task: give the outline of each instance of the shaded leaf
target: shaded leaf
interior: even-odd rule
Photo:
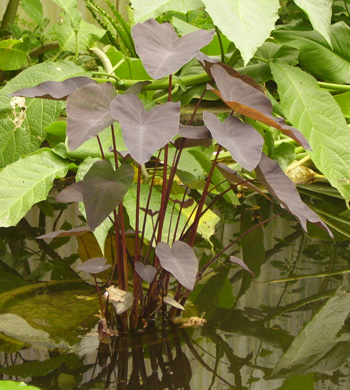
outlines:
[[[159,242],[156,247],[155,252],[160,261],[162,267],[169,272],[185,287],[190,290],[193,290],[194,286],[198,269],[198,260],[192,248],[186,243],[179,241],[175,241],[171,249],[165,242]]]
[[[211,68],[211,72],[218,87],[219,91],[213,89],[213,92],[217,94],[227,105],[235,111],[246,116],[264,123],[279,130],[302,145],[306,149],[310,150],[310,145],[302,133],[296,129],[285,124],[285,120],[282,118],[273,117],[272,112],[272,104],[270,101],[264,94],[237,78],[229,76],[225,69],[217,65],[213,65]]]
[[[64,237],[79,236],[91,231],[89,227],[78,227],[68,230],[59,230],[52,232],[36,237],[36,239],[47,239],[59,237]]]
[[[107,263],[107,259],[103,257],[95,257],[97,258],[92,258],[84,262],[78,266],[77,265],[77,270],[82,271],[84,271],[93,274],[97,274],[101,272],[105,271],[111,267],[111,265]]]
[[[234,256],[230,256],[230,258],[229,258],[231,262],[238,265],[247,271],[254,277],[255,277],[254,273],[253,273],[243,261],[243,260],[240,259]]]
[[[114,119],[120,122],[124,141],[131,155],[140,165],[150,160],[152,154],[170,141],[177,133],[179,127],[180,109],[180,103],[169,102],[162,105],[156,106],[146,112],[140,99],[134,95],[129,94],[127,95],[118,95],[112,103],[111,108],[112,115]]]
[[[347,124],[338,105],[327,91],[321,89],[314,78],[300,69],[281,63],[271,63],[271,69],[277,84],[283,110],[289,120],[302,131],[309,141],[313,150],[310,155],[315,165],[327,178],[333,187],[338,189],[344,198],[348,201],[350,200],[350,184],[348,183],[350,168],[350,146],[349,129]]]
[[[204,112],[203,119],[206,125],[209,129],[214,139],[228,150],[235,161],[236,161],[244,168],[250,171],[256,167],[260,159],[262,148],[264,141],[263,137],[249,124],[242,122],[238,119],[231,116],[226,118],[225,122],[221,122],[214,113]]]
[[[89,139],[94,137],[100,132],[112,124],[114,120],[111,115],[110,107],[112,100],[116,97],[117,93],[115,89],[111,83],[99,84],[94,84],[90,83],[77,90],[67,98],[67,129],[68,145],[71,150],[76,149]]]
[[[139,262],[135,262],[134,266],[136,271],[141,278],[146,281],[150,283],[152,282],[157,272],[157,271],[153,266],[149,265],[144,265],[142,262],[138,261]]]
[[[21,89],[9,95],[10,96],[16,96],[37,98],[59,100],[66,100],[68,96],[74,92],[78,89],[90,83],[97,84],[97,82],[87,77],[74,77],[61,82],[55,81],[47,81],[40,84],[34,87]]]
[[[134,170],[132,166],[127,164],[120,166],[115,172],[109,160],[96,161],[94,164],[86,174],[83,180],[83,202],[85,207],[87,220],[92,231],[104,221],[109,216],[122,200],[127,191],[133,183],[134,174]]]
[[[120,289],[116,288],[113,285],[106,289],[107,290],[109,299],[115,308],[116,310],[117,315],[121,314],[127,310],[132,306],[134,298],[132,293],[124,291]]]
[[[64,189],[56,196],[55,200],[58,202],[68,203],[73,202],[82,202],[83,200],[83,195],[82,190],[83,192],[83,186],[82,182],[77,182],[70,185]]]
[[[326,225],[318,216],[318,215],[303,203],[297,190],[292,181],[287,177],[279,166],[277,162],[268,158],[266,155],[262,154],[261,159],[255,171],[259,181],[270,193],[273,196],[289,211],[298,219],[305,231],[307,231],[307,221],[314,223],[326,230],[331,237],[333,237],[333,235]]]
[[[150,19],[145,22],[137,24],[132,27],[132,34],[135,44],[136,52],[140,57],[146,70],[152,78],[157,79],[167,76],[175,72],[194,57],[198,51],[212,40],[214,33],[206,30],[199,30],[186,35],[186,36],[179,38],[176,33],[173,27],[169,23],[160,24],[153,19]]]
[[[175,301],[173,297],[169,296],[165,296],[164,298],[163,296],[163,302],[172,306],[176,308],[181,310],[185,310],[185,308],[180,304],[176,301]]]
[[[211,133],[210,133],[209,129],[205,126],[190,126],[184,125],[180,123],[178,133],[180,136],[191,139],[212,139]]]

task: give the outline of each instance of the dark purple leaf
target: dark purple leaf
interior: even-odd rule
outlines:
[[[136,52],[139,55],[146,70],[151,77],[155,79],[159,79],[169,75],[175,72],[194,57],[200,49],[210,43],[214,34],[212,31],[200,30],[190,33],[180,38],[177,35],[173,27],[168,23],[160,24],[153,19],[149,19],[143,23],[138,23],[132,27],[132,34],[135,44]]]
[[[238,185],[241,185],[253,191],[257,192],[261,195],[268,199],[270,201],[272,200],[263,192],[257,187],[239,175],[238,176],[237,172],[231,169],[224,164],[220,163],[219,162],[216,166],[216,167],[227,180]]]
[[[193,139],[213,139],[209,130],[206,126],[189,126],[181,124],[179,126],[178,135],[179,135],[186,138]]]
[[[125,194],[132,184],[134,175],[134,170],[131,165],[122,165],[115,172],[109,160],[104,160],[102,161],[97,161],[84,176],[83,182],[83,202],[85,207],[87,220],[92,231],[103,222],[118,205],[122,200]]]
[[[230,256],[230,258],[229,258],[231,262],[238,265],[247,271],[254,277],[255,277],[255,275],[242,260],[234,256]]]
[[[151,216],[152,218],[156,215],[160,213],[159,212],[158,210],[154,211],[152,211],[152,210],[141,207],[140,206],[140,210],[141,210],[146,213],[146,214]]]
[[[273,117],[272,112],[272,105],[269,99],[262,93],[238,78],[230,76],[225,69],[218,65],[212,65],[210,69],[212,75],[215,81],[219,91],[214,89],[210,86],[207,87],[212,90],[216,94],[233,110],[241,114],[264,123],[279,130],[302,145],[305,149],[312,150],[308,142],[301,132],[294,128],[285,124],[285,119]]]
[[[80,271],[84,271],[87,272],[91,274],[97,274],[106,270],[110,268],[112,266],[109,264],[107,264],[107,260],[103,257],[95,257],[97,258],[92,258],[84,262],[76,268]]]
[[[148,85],[152,83],[151,81],[140,81],[138,82],[137,82],[128,88],[123,94],[132,94],[137,95],[141,93],[143,87]]]
[[[182,208],[186,208],[190,207],[194,204],[194,200],[191,198],[188,199],[184,201],[180,200],[174,199],[169,198],[170,200],[176,204],[177,204],[181,205],[182,203]]]
[[[66,100],[68,96],[77,90],[90,83],[97,84],[97,82],[87,77],[74,77],[61,82],[51,81],[44,82],[34,87],[21,89],[9,95],[10,96],[17,96],[35,98],[49,99],[56,100]]]
[[[81,88],[70,95],[67,100],[67,130],[68,146],[70,150],[75,150],[86,141],[94,137],[100,132],[109,126],[114,122],[110,110],[110,104],[117,94],[116,90],[110,82],[103,84],[89,84]]]
[[[134,95],[129,94],[127,95],[120,95],[115,98],[111,105],[112,114],[114,119],[120,122],[125,145],[133,158],[140,164],[148,162],[151,158],[152,154],[169,142],[178,133],[180,113],[180,102],[174,103],[170,102],[157,106],[146,112],[140,99]]]
[[[250,171],[256,167],[260,159],[261,154],[264,141],[263,137],[250,125],[240,121],[240,120],[231,116],[226,118],[225,122],[221,122],[214,114],[208,112],[204,112],[203,118],[206,125],[209,129],[214,139],[228,150],[235,161],[236,161],[244,168]]]
[[[37,237],[37,239],[47,239],[59,237],[75,236],[79,236],[91,231],[90,228],[85,226],[86,227],[79,227],[68,230],[59,230],[49,233]]]
[[[211,139],[192,139],[180,137],[175,140],[173,144],[177,149],[182,148],[190,148],[199,146],[204,147],[209,147],[213,144]]]
[[[58,202],[66,203],[75,202],[81,202],[83,201],[82,190],[82,182],[77,182],[70,185],[63,190],[57,195],[55,200]]]
[[[269,159],[266,155],[262,154],[260,162],[255,170],[259,182],[291,213],[298,219],[305,231],[307,231],[307,221],[314,223],[328,232],[331,237],[333,237],[332,233],[324,222],[320,219],[316,213],[303,203],[297,190],[294,184],[284,173],[276,161]]]
[[[184,287],[190,290],[193,290],[198,269],[198,261],[194,252],[188,244],[180,241],[175,241],[171,249],[165,242],[159,242],[156,247],[155,251],[162,267],[173,275]]]
[[[136,261],[134,266],[136,271],[141,278],[147,282],[151,283],[153,280],[157,272],[157,271],[153,266],[149,265],[147,265],[145,266],[142,262],[138,261],[137,263]]]

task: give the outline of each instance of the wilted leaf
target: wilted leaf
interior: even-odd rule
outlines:
[[[230,256],[230,258],[229,258],[231,262],[238,265],[247,271],[254,277],[255,277],[254,273],[253,273],[243,261],[243,260],[240,259],[234,256]]]
[[[110,268],[112,266],[109,264],[107,264],[107,260],[103,257],[95,257],[97,258],[92,258],[84,262],[78,266],[77,267],[78,270],[87,272],[93,274],[97,274],[106,270]]]
[[[164,296],[166,297],[163,297],[163,302],[172,306],[176,308],[181,310],[185,310],[185,308],[180,304],[176,301],[175,301],[173,297],[168,296]]]
[[[206,125],[209,129],[214,139],[228,150],[235,161],[239,163],[243,168],[251,171],[256,167],[260,159],[262,148],[264,141],[263,137],[250,125],[240,121],[240,120],[231,116],[226,118],[225,122],[221,122],[214,113],[204,112],[203,119]]]
[[[294,128],[285,124],[285,120],[282,118],[273,117],[272,112],[272,104],[268,98],[262,93],[239,79],[231,76],[221,67],[217,65],[213,65],[211,68],[211,72],[218,87],[219,91],[213,89],[213,92],[217,94],[227,105],[235,111],[246,116],[264,123],[279,130],[302,145],[306,149],[310,150],[310,146],[308,142],[301,132]]]
[[[115,172],[109,160],[104,160],[102,161],[97,161],[90,169],[84,177],[83,182],[83,201],[85,208],[88,223],[92,231],[104,221],[109,216],[122,200],[127,191],[133,182],[134,174],[134,170],[131,165],[121,165]]]
[[[90,83],[97,84],[97,82],[87,77],[74,77],[61,82],[55,81],[47,81],[40,84],[34,87],[30,88],[24,88],[17,91],[8,96],[16,96],[37,98],[59,100],[66,100],[68,96],[80,88]]]
[[[119,315],[126,311],[126,310],[132,306],[134,298],[133,299],[133,295],[131,292],[127,292],[118,288],[115,288],[113,285],[108,288],[106,288],[110,302],[113,304],[116,310],[117,315]]]
[[[205,46],[212,40],[214,33],[206,30],[199,30],[186,35],[186,36],[179,38],[174,29],[169,23],[160,24],[153,19],[150,19],[145,22],[137,24],[132,27],[132,34],[135,44],[136,52],[140,57],[146,70],[152,78],[159,79],[169,75],[175,72],[185,64],[191,60],[201,48]]]
[[[120,95],[111,103],[111,111],[114,119],[120,122],[124,141],[131,155],[140,165],[150,160],[152,154],[170,141],[177,133],[179,127],[180,109],[180,102],[176,103],[170,102],[157,106],[146,112],[139,98],[134,95],[129,94],[127,95]]]
[[[134,266],[136,271],[141,278],[147,282],[151,283],[153,280],[157,272],[157,271],[153,266],[149,265],[144,265],[142,262],[138,261],[137,263],[136,261]]]
[[[188,244],[180,241],[175,241],[171,249],[165,242],[159,242],[156,247],[155,252],[160,261],[162,267],[169,272],[185,287],[190,290],[193,290],[194,286],[198,269],[198,261],[194,252]]]
[[[47,239],[59,237],[63,237],[78,236],[82,235],[88,232],[90,232],[90,228],[88,227],[79,227],[68,230],[59,230],[49,233],[36,237],[36,239]]]
[[[101,131],[111,125],[114,121],[111,115],[110,107],[112,100],[116,97],[117,93],[115,89],[111,83],[99,84],[94,84],[90,83],[77,90],[67,98],[67,131],[68,145],[71,150],[75,150],[87,140],[96,136]]]

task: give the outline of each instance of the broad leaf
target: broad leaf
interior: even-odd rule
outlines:
[[[26,213],[31,209],[34,204],[46,199],[49,192],[52,187],[55,178],[62,178],[67,174],[68,168],[68,163],[50,151],[44,149],[34,155],[26,157],[11,164],[4,168],[0,173],[0,226],[4,227],[15,226]]]
[[[0,41],[0,69],[7,71],[16,70],[21,68],[25,65],[30,63],[30,59],[26,52],[27,47],[22,41],[11,39],[6,40]]]
[[[146,163],[151,157],[153,153],[168,143],[177,133],[179,127],[180,111],[180,103],[169,102],[162,105],[156,106],[146,112],[140,100],[137,96],[130,94],[125,95],[118,95],[111,104],[111,110],[113,118],[118,121],[121,125],[124,141],[132,157],[140,164]]]
[[[210,70],[219,90],[212,89],[228,106],[237,112],[246,116],[264,123],[277,129],[298,142],[306,149],[311,149],[308,142],[302,133],[290,126],[286,125],[283,118],[272,117],[272,104],[268,98],[261,92],[246,83],[238,78],[230,76],[225,69],[218,65],[212,65]]]
[[[289,211],[297,218],[305,231],[307,231],[307,221],[316,224],[326,230],[332,238],[333,236],[331,232],[314,211],[313,211],[303,203],[297,190],[293,182],[287,177],[279,166],[277,162],[268,158],[266,155],[262,154],[261,159],[255,171],[259,181],[270,193],[273,196]]]
[[[91,274],[97,274],[101,272],[105,271],[111,267],[111,265],[107,263],[107,259],[103,257],[95,257],[97,258],[92,258],[84,262],[77,267],[78,270],[87,272]]]
[[[152,282],[157,272],[156,268],[150,265],[145,265],[141,262],[140,261],[136,262],[134,266],[137,273],[142,279],[150,283]]]
[[[262,148],[264,141],[263,137],[250,125],[243,122],[238,119],[231,116],[226,118],[225,122],[221,122],[214,114],[208,112],[204,112],[203,119],[206,125],[209,129],[214,139],[228,150],[235,161],[239,163],[243,168],[251,171],[256,167],[260,159]]]
[[[200,0],[132,0],[131,3],[134,10],[134,18],[136,23],[143,22],[150,18],[155,18],[165,12],[170,11],[175,11],[179,12],[186,13],[191,10],[195,10],[204,6],[203,2]]]
[[[111,115],[110,104],[117,94],[116,90],[110,82],[103,84],[88,84],[71,94],[67,100],[67,127],[68,147],[72,150],[76,149],[89,139],[94,137],[100,132],[112,124],[114,120]]]
[[[282,63],[272,63],[271,67],[275,80],[277,84],[283,110],[288,119],[303,133],[310,143],[313,151],[310,155],[317,168],[323,173],[334,187],[337,188],[344,198],[348,201],[350,200],[350,184],[348,184],[350,168],[350,144],[349,129],[345,120],[339,107],[330,94],[326,91],[321,89],[314,78],[301,70]]]
[[[264,42],[269,36],[271,31],[274,29],[275,23],[278,18],[278,11],[280,4],[278,0],[222,0],[218,3],[212,0],[203,0],[206,10],[211,17],[215,25],[219,27],[229,40],[231,40],[240,51],[245,66],[253,56],[255,52]]]
[[[330,31],[330,27],[331,21],[333,0],[293,0],[299,7],[303,9],[309,18],[311,23],[316,31],[318,31],[331,46]]]
[[[171,249],[165,242],[159,242],[156,247],[155,251],[162,267],[169,272],[185,287],[190,290],[193,290],[198,269],[198,260],[192,248],[186,243],[179,241],[175,241]]]
[[[25,11],[28,16],[40,25],[42,26],[44,23],[44,18],[42,5],[40,0],[22,0],[20,4],[22,9]]]
[[[78,31],[82,20],[82,16],[80,12],[77,7],[77,2],[74,0],[51,0],[53,1],[63,9],[69,18],[71,22],[72,28],[76,31]]]
[[[23,382],[4,380],[3,380],[0,382],[2,389],[3,390],[41,390],[37,387],[31,386]]]
[[[131,165],[122,165],[115,172],[109,160],[104,160],[102,161],[97,161],[90,169],[84,177],[83,182],[83,202],[85,207],[87,219],[89,225],[92,231],[98,226],[109,216],[122,200],[125,194],[133,182],[134,170]]]
[[[90,83],[97,84],[97,82],[87,77],[74,77],[61,82],[55,81],[47,81],[40,84],[34,87],[21,89],[9,95],[10,96],[16,96],[37,98],[59,100],[66,100],[68,96],[74,92],[78,89]]]
[[[81,202],[83,201],[83,197],[82,193],[83,189],[82,183],[81,181],[72,184],[65,188],[57,195],[55,200],[59,202],[67,203],[76,202]]]
[[[140,57],[146,70],[152,78],[157,79],[167,76],[175,72],[185,64],[191,60],[202,47],[206,45],[212,40],[214,33],[206,30],[199,30],[180,38],[177,35],[173,27],[168,23],[160,24],[153,19],[150,19],[145,22],[137,24],[132,27],[132,34],[135,44],[136,52]]]
[[[36,237],[36,239],[49,239],[59,237],[64,237],[79,236],[91,231],[89,227],[76,227],[78,228],[73,228],[69,230],[59,230],[55,231]]]
[[[273,37],[279,42],[295,47],[299,50],[299,61],[302,68],[319,79],[329,82],[343,84],[350,83],[350,27],[343,22],[339,22],[331,26],[331,32],[330,36],[333,50],[321,35],[316,31],[290,31],[278,30],[273,33]]]

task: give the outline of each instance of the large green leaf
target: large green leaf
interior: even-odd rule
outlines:
[[[15,70],[19,69],[30,62],[30,58],[26,53],[26,45],[22,41],[11,39],[7,40],[0,41],[0,69],[8,71],[11,70]]]
[[[77,1],[75,0],[51,0],[53,1],[63,9],[70,19],[72,28],[76,31],[78,31],[82,20],[82,16],[80,12],[77,7]]]
[[[40,390],[38,387],[30,386],[24,383],[25,382],[6,381],[0,381],[0,386],[2,390]]]
[[[194,10],[200,8],[204,6],[202,0],[132,0],[131,3],[134,10],[134,19],[136,23],[142,22],[150,18],[155,18],[165,12],[170,10],[185,13],[190,10]]]
[[[330,25],[331,21],[333,0],[293,0],[299,7],[303,9],[308,16],[313,27],[317,31],[325,38],[328,43],[332,46],[330,38]]]
[[[65,176],[68,170],[68,163],[47,149],[43,149],[35,155],[28,156],[9,165],[0,172],[0,227],[7,227],[16,225],[20,220],[32,207],[36,203],[46,199],[49,192],[52,187],[55,178],[61,178]]]
[[[319,79],[329,82],[344,84],[350,82],[350,27],[343,22],[339,22],[331,26],[330,37],[333,49],[333,51],[329,45],[321,35],[316,31],[291,31],[279,30],[274,32],[273,36],[277,41],[299,49],[299,60],[301,67]]]
[[[61,112],[65,103],[60,101],[54,101],[39,99],[34,99],[15,97],[11,99],[8,95],[22,88],[30,88],[45,81],[62,81],[68,78],[83,75],[88,75],[84,69],[68,61],[60,61],[56,62],[48,62],[35,65],[23,71],[16,77],[9,81],[6,85],[0,92],[0,167],[3,167],[15,161],[20,157],[33,152],[38,149],[45,138],[45,134],[44,129],[57,119]]]
[[[269,36],[271,31],[274,29],[275,23],[278,17],[278,10],[280,5],[278,0],[221,0],[219,5],[217,1],[209,0],[203,0],[207,11],[214,22],[226,36],[230,40],[231,40],[240,51],[246,65],[253,56],[255,52]]]
[[[308,140],[312,148],[313,152],[309,152],[312,159],[317,167],[327,178],[333,186],[337,188],[344,198],[349,202],[350,196],[350,184],[348,183],[350,171],[350,144],[349,129],[345,120],[339,107],[331,95],[326,91],[321,89],[314,78],[298,68],[295,68],[283,63],[272,63],[271,67],[274,78],[277,84],[283,110],[287,117],[295,127],[299,129],[305,136]]]
[[[311,320],[300,332],[296,337],[286,352],[274,367],[273,375],[292,369],[301,373],[313,372],[312,366],[316,363],[331,350],[333,349],[340,339],[337,340],[337,334],[343,326],[349,312],[350,296],[349,276],[344,276],[344,283]]]

